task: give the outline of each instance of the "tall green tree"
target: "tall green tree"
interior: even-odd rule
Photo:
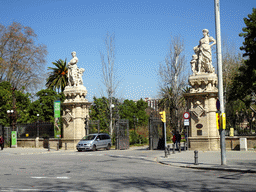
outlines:
[[[31,123],[37,121],[37,114],[39,114],[39,117],[40,121],[49,122],[54,122],[54,107],[53,105],[55,100],[59,100],[62,102],[64,101],[65,97],[63,93],[61,93],[57,94],[54,90],[48,89],[43,89],[36,93],[36,95],[38,98],[37,100],[31,103],[28,110],[30,118],[29,120]]]
[[[48,70],[52,70],[51,71],[49,74],[49,78],[48,76],[47,81],[46,85],[48,88],[58,92],[58,94],[60,89],[62,93],[63,92],[68,82],[68,78],[67,76],[68,70],[66,60],[64,61],[60,59],[58,61],[54,62],[51,63],[56,66],[56,68],[52,67],[48,67]]]
[[[246,26],[242,29],[244,33],[240,33],[239,36],[244,38],[243,46],[239,48],[246,53],[243,54],[244,59],[245,57],[244,64],[239,68],[239,72],[238,74],[234,79],[233,83],[232,88],[229,94],[230,96],[230,100],[240,99],[241,100],[247,105],[245,106],[249,106],[252,98],[247,96],[250,95],[254,92],[255,94],[256,90],[256,64],[255,66],[256,60],[256,10],[254,7],[253,10],[252,14],[248,14],[248,18],[244,18],[244,21]]]
[[[107,104],[108,102],[106,97],[99,98],[93,97],[93,105],[91,105],[90,110],[90,119],[93,120],[100,120],[100,127],[101,131],[106,132],[108,132],[109,124],[109,120],[110,122],[108,115],[108,108]]]
[[[29,117],[28,110],[28,106],[30,105],[30,101],[29,96],[31,95],[27,93],[23,93],[23,92],[19,90],[15,90],[13,95],[13,88],[10,82],[5,81],[0,83],[0,124],[1,124],[5,126],[9,126],[10,124],[10,119],[7,115],[7,110],[13,110],[13,97],[15,97],[15,108],[17,116],[17,123],[26,123]]]

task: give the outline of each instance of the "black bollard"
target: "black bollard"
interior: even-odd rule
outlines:
[[[170,155],[170,145],[167,146],[168,155]]]
[[[178,146],[179,148],[179,152],[181,152],[181,146],[180,142]]]
[[[167,155],[167,148],[165,147],[164,152],[165,154],[165,158],[169,157]]]
[[[59,149],[59,143],[57,143],[57,152]]]
[[[196,149],[194,152],[194,157],[195,161],[194,165],[198,165],[198,151]]]
[[[48,151],[50,151],[50,142],[48,142]]]
[[[67,143],[65,143],[65,150],[67,150]]]
[[[175,142],[173,145],[173,154],[175,154]]]

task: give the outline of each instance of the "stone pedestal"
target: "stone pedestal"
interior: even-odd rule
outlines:
[[[192,150],[206,150],[208,151],[219,150],[219,139],[220,139],[216,124],[216,102],[218,94],[218,89],[216,88],[217,80],[217,75],[214,73],[199,73],[193,75],[189,77],[189,83],[191,86],[190,92],[184,95],[187,101],[188,105],[188,109],[190,113],[190,122],[189,138],[188,136],[190,148]]]
[[[64,147],[66,142],[67,144],[67,148],[70,149],[76,149],[76,144],[86,135],[85,130],[85,126],[84,122],[87,115],[89,118],[89,109],[91,102],[90,104],[86,98],[87,91],[85,86],[81,85],[78,86],[66,86],[64,92],[64,94],[66,98],[64,102],[63,103],[63,135],[62,142]]]

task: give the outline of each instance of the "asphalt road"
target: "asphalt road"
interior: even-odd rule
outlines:
[[[0,160],[0,191],[146,191],[162,192],[167,191],[179,192],[188,191],[256,191],[256,173],[240,173],[204,170],[198,170],[168,166],[157,163],[155,160],[160,151],[135,150],[121,151],[109,150],[111,151],[81,152],[63,152],[65,151],[46,153],[22,154],[12,154],[1,151]]]

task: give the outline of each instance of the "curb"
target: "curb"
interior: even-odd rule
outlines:
[[[157,159],[156,162],[161,164],[166,165],[178,167],[185,168],[195,169],[210,170],[217,170],[222,171],[235,172],[252,173],[256,173],[256,168],[255,170],[249,169],[236,168],[226,167],[228,168],[222,167],[209,167],[193,165],[186,165],[178,164],[180,165],[170,163],[166,163],[162,161],[159,161],[157,157]]]

